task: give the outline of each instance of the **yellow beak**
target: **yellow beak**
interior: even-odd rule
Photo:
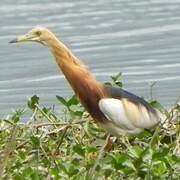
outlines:
[[[39,37],[37,35],[31,34],[25,34],[27,35],[19,36],[16,38],[10,41],[9,43],[15,43],[22,42],[35,41],[39,41]]]

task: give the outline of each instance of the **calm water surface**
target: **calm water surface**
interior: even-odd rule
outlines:
[[[1,69],[0,74],[0,115],[4,116],[13,109],[23,107],[26,102],[27,98],[35,94],[41,97],[42,103],[50,106],[57,103],[55,95],[61,95],[67,97],[71,95],[72,91],[68,84],[59,70],[52,56],[48,50],[40,45],[36,44],[16,45],[7,44],[17,35],[24,34],[33,27],[38,25],[48,27],[81,59],[86,63],[99,80],[103,82],[109,80],[109,76],[121,72],[123,72],[124,88],[143,97],[149,98],[149,85],[156,80],[157,84],[154,88],[154,97],[167,107],[173,104],[180,94],[180,0],[137,0],[98,0],[94,1],[90,0],[61,0],[57,1],[47,0],[16,0],[1,0],[0,5],[0,65]]]

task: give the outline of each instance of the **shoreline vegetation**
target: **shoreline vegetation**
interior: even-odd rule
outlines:
[[[120,138],[111,137],[112,143],[112,147],[106,147],[101,153],[99,149],[104,145],[107,134],[99,127],[95,124],[89,115],[80,104],[78,100],[75,96],[65,99],[60,96],[56,96],[58,101],[63,107],[63,112],[60,117],[52,107],[42,107],[39,97],[35,95],[29,99],[27,103],[28,111],[31,111],[31,115],[26,123],[22,121],[23,117],[26,113],[27,109],[19,109],[15,111],[5,119],[0,119],[0,179],[13,179],[18,180],[31,179],[35,180],[48,179],[66,179],[81,180],[98,179],[102,180],[109,179],[174,179],[180,179],[180,107],[178,99],[170,110],[166,111],[159,102],[153,99],[153,89],[154,83],[151,84],[150,91],[150,104],[161,111],[167,116],[164,124],[160,124],[153,131],[145,131],[137,136],[133,137],[118,137]],[[114,86],[123,87],[121,73],[111,77],[112,82],[105,83]],[[102,156],[99,160],[99,152]]]

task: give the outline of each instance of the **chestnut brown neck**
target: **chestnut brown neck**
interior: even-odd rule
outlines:
[[[99,83],[87,69],[80,61],[80,60],[76,58],[70,50],[61,42],[56,39],[53,41],[51,41],[50,47],[58,65],[62,71],[69,83],[72,87],[75,93],[79,98],[81,102],[88,112],[96,119],[101,118],[97,116],[99,116],[103,114],[100,114],[100,111],[98,105],[99,100],[105,96],[103,85]]]

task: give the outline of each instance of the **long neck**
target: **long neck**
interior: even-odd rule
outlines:
[[[57,63],[60,68],[75,92],[75,94],[79,97],[81,102],[90,113],[92,107],[90,106],[97,106],[98,101],[103,97],[105,96],[103,89],[103,87],[93,76],[87,69],[72,53],[63,43],[56,39],[55,39],[50,43],[50,47],[55,57]]]

